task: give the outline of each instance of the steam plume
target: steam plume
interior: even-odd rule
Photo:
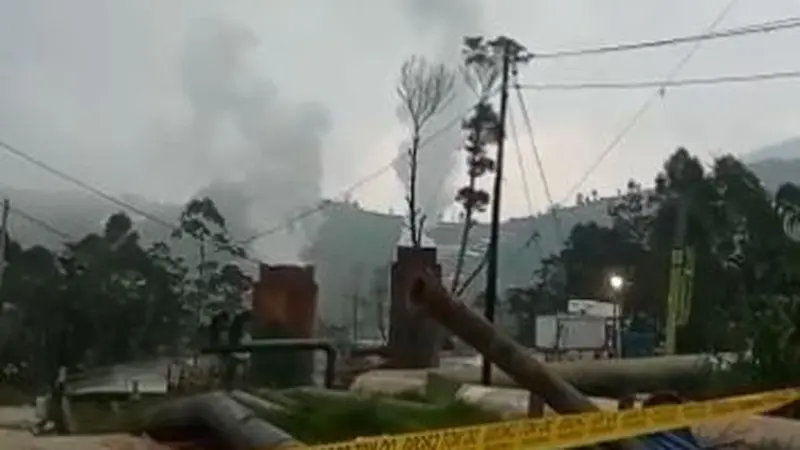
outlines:
[[[461,59],[461,44],[465,36],[473,35],[480,32],[480,20],[481,12],[478,0],[404,0],[404,7],[409,17],[420,32],[425,33],[433,39],[434,54],[429,56],[435,60],[442,62],[455,69],[459,66]],[[462,143],[462,134],[458,124],[438,134],[436,138],[422,148],[419,154],[417,189],[417,196],[421,210],[427,216],[426,223],[433,225],[441,211],[453,202],[454,194],[452,176]],[[438,132],[449,125],[453,118],[464,113],[475,100],[473,94],[461,80],[457,79],[454,98],[444,110],[433,118],[426,126],[422,134],[423,141],[433,133]],[[407,191],[409,187],[409,166],[407,156],[408,142],[404,142],[399,149],[400,156],[394,166],[395,172]]]
[[[189,129],[189,143],[200,160],[217,168],[212,181],[203,191],[212,198],[219,189],[222,198],[236,199],[245,205],[220,205],[221,209],[245,210],[250,229],[263,230],[282,225],[287,219],[320,199],[322,174],[321,151],[323,135],[331,128],[327,110],[319,104],[294,105],[282,102],[273,83],[249,65],[248,54],[258,42],[252,33],[234,23],[215,21],[206,21],[188,33],[182,69],[183,86],[194,113]],[[305,220],[300,224],[257,241],[252,249],[256,255],[268,261],[297,262],[302,247],[314,231],[314,223]],[[222,127],[227,119],[233,124],[233,135],[225,139]],[[229,195],[232,188],[241,192],[238,196]]]

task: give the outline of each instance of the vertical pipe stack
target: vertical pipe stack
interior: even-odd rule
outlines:
[[[391,268],[391,291],[389,339],[390,365],[396,368],[420,368],[437,367],[439,363],[439,353],[442,347],[444,336],[441,326],[425,312],[411,302],[409,296],[414,277],[421,270],[428,270],[435,275],[437,279],[441,279],[441,267],[437,262],[437,248],[398,246],[396,259]]]
[[[314,337],[316,317],[318,288],[314,278],[314,266],[272,265],[261,264],[259,278],[253,290],[253,337],[262,339],[277,338],[295,338],[306,339]],[[274,386],[291,386],[312,384],[314,354],[310,352],[295,352],[288,350],[269,350],[269,352],[253,354],[253,376],[260,382],[268,382]]]

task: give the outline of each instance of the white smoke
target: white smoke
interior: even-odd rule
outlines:
[[[425,216],[427,225],[434,225],[440,213],[454,201],[455,193],[452,177],[454,169],[462,154],[461,149],[463,138],[459,120],[454,126],[453,120],[464,114],[475,101],[474,95],[457,74],[454,96],[445,109],[428,122],[422,134],[423,146],[418,155],[417,196],[419,207]],[[433,39],[433,54],[426,56],[437,62],[441,62],[456,70],[461,65],[461,47],[464,37],[480,33],[481,8],[478,0],[403,0],[404,6],[417,31]],[[394,170],[407,191],[409,187],[409,164],[407,154],[409,142],[403,142],[399,149],[399,156],[394,163]],[[436,133],[436,137],[425,144],[426,138]]]
[[[187,36],[182,68],[182,83],[194,114],[188,130],[187,143],[192,147],[196,165],[215,167],[213,179],[203,191],[213,199],[215,188],[240,191],[239,196],[226,195],[222,198],[236,198],[247,205],[220,205],[220,209],[232,209],[246,212],[248,228],[259,231],[283,227],[289,218],[321,199],[321,182],[322,178],[321,153],[323,136],[330,130],[329,113],[319,104],[294,105],[281,100],[274,84],[249,64],[250,51],[259,44],[253,33],[234,23],[215,20],[198,23]],[[256,241],[251,249],[255,255],[269,262],[297,262],[302,248],[315,231],[314,221],[304,220],[293,227],[289,226]]]

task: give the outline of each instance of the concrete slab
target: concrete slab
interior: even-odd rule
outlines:
[[[36,410],[31,406],[14,406],[12,407],[0,407],[0,429],[26,429],[36,423]]]

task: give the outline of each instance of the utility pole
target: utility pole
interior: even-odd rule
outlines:
[[[7,246],[8,220],[10,209],[10,201],[7,199],[3,199],[2,206],[2,211],[0,211],[0,286],[2,285],[3,277],[6,266],[6,260],[5,258]]]
[[[497,152],[495,164],[496,169],[493,189],[489,245],[487,250],[488,254],[487,263],[485,300],[485,318],[489,323],[494,324],[496,306],[498,298],[497,286],[498,282],[499,233],[502,183],[503,179],[503,165],[505,134],[505,125],[507,113],[509,78],[512,62],[512,58],[517,58],[518,45],[509,38],[503,36],[497,40],[502,46],[502,68],[500,110],[497,137]],[[485,385],[491,385],[491,360],[485,355],[482,362],[481,382]]]
[[[673,237],[673,247],[671,257],[668,294],[667,301],[665,343],[665,353],[671,355],[676,353],[677,329],[679,318],[679,308],[684,302],[682,297],[687,295],[683,286],[685,282],[684,277],[686,257],[685,247],[688,216],[688,201],[684,195],[678,194],[677,201],[677,209],[675,219],[675,233]]]

